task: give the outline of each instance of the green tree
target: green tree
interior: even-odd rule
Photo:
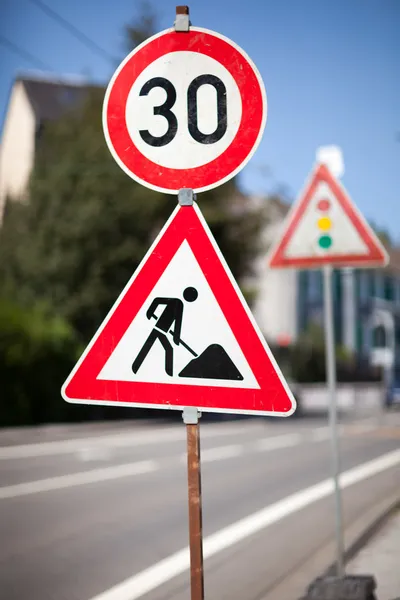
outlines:
[[[52,317],[44,306],[38,306],[30,310],[0,298],[0,379],[1,383],[0,406],[0,425],[33,424],[68,419],[82,418],[88,411],[76,411],[73,406],[62,401],[59,392],[65,373],[73,367],[81,350],[74,331],[64,320],[58,317]]]
[[[52,307],[54,314],[60,315],[73,325],[85,341],[93,334],[139,263],[176,205],[176,198],[150,190],[129,178],[114,161],[106,145],[101,125],[101,117],[104,89],[94,87],[88,90],[86,101],[56,121],[45,124],[37,150],[27,204],[8,203],[0,236],[0,288],[22,305],[31,306],[41,301]],[[235,277],[239,280],[250,271],[252,260],[258,249],[258,234],[265,221],[262,209],[250,209],[247,201],[238,188],[234,178],[221,187],[199,195],[199,205]],[[145,12],[144,20],[128,27],[128,40],[132,46],[151,34],[155,19]]]
[[[294,380],[301,382],[313,382],[326,380],[325,348],[325,335],[323,327],[317,323],[310,323],[307,329],[299,335],[297,342],[290,350],[287,357],[290,367],[290,371]],[[355,367],[354,358],[343,345],[337,344],[335,350],[338,378],[342,378],[344,373],[353,372]]]

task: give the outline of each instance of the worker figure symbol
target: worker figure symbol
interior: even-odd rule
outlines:
[[[170,376],[174,376],[174,343],[176,347],[181,346],[195,357],[179,372],[178,377],[211,379],[244,380],[242,376],[222,346],[218,344],[211,344],[199,356],[181,337],[181,333],[183,317],[184,303],[180,298],[157,297],[152,302],[146,313],[147,320],[156,319],[155,325],[133,362],[132,369],[136,375],[154,344],[159,341],[165,351],[165,372]],[[187,302],[194,302],[198,297],[198,291],[193,287],[186,287],[183,292],[183,299]],[[160,305],[165,307],[160,316],[156,316],[156,310]]]

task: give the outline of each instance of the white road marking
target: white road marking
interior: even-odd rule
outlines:
[[[184,441],[186,437],[185,428],[173,427],[164,428],[160,427],[144,431],[135,431],[133,427],[131,432],[85,438],[78,438],[65,440],[0,447],[0,460],[31,458],[43,456],[85,452],[90,448],[123,448],[157,444],[162,442],[169,443]],[[233,426],[208,424],[202,427],[201,434],[202,438],[225,437],[241,435],[246,435],[253,430],[257,434],[263,433],[264,427],[255,427],[255,422]],[[357,424],[362,425],[372,424],[372,419],[364,419]],[[321,441],[325,435],[329,438],[329,433],[321,435]],[[319,441],[317,433],[314,441]]]
[[[333,490],[333,483],[332,479],[326,479],[317,484],[289,496],[255,513],[228,526],[205,538],[203,551],[205,559],[209,558],[288,516],[331,494]],[[189,549],[186,547],[150,567],[91,599],[92,600],[136,600],[189,569]],[[341,487],[345,488],[400,464],[400,450],[396,450],[344,472],[340,477]]]
[[[290,447],[299,444],[303,440],[303,436],[298,433],[292,433],[279,436],[258,440],[255,445],[257,451],[269,451],[274,449]]]
[[[201,450],[201,462],[213,462],[226,459],[232,458],[241,455],[244,451],[244,446],[239,444],[232,445],[220,446],[213,448]],[[187,454],[185,453],[180,456],[180,462],[186,464],[187,460]]]
[[[17,497],[37,493],[94,483],[152,472],[158,469],[158,464],[154,461],[148,460],[139,462],[116,466],[101,468],[79,473],[43,479],[35,481],[0,487],[0,499]]]
[[[376,427],[379,423],[379,417],[376,415],[368,417],[359,420],[358,423],[361,424],[374,424]]]
[[[330,432],[328,428],[318,428],[320,429],[316,429],[309,432],[309,437],[310,441],[312,441],[317,442],[326,440],[330,438]]]
[[[242,445],[236,444],[238,445],[230,445],[203,450],[201,454],[201,462],[211,462],[230,458],[238,456],[243,453],[244,449]]]
[[[109,480],[150,472],[162,468],[160,464],[153,460],[142,461],[95,469],[68,475],[59,476],[23,483],[0,487],[0,499],[50,491],[78,485],[82,485]],[[202,450],[201,459],[203,463],[212,462],[234,458],[252,452],[263,452],[292,447],[303,443],[320,441],[329,437],[330,433],[327,428],[320,428],[303,433],[290,433],[261,439],[250,444],[234,444]],[[106,446],[83,446],[76,454],[80,461],[101,460],[106,460],[112,456],[111,449]],[[187,462],[187,453],[181,455],[179,459],[182,464]]]
[[[146,431],[132,431],[128,433],[87,438],[28,444],[16,446],[6,446],[0,447],[0,460],[27,458],[49,455],[56,455],[76,452],[89,447],[111,447],[116,448],[131,447],[181,441],[186,439],[186,433],[185,428],[169,427],[171,428],[156,428]],[[244,435],[249,433],[251,427],[242,425],[231,427],[210,425],[202,427],[201,436],[205,438]]]
[[[356,424],[349,427],[349,433],[356,434],[366,433],[374,430],[378,427],[375,424],[371,423],[359,423],[361,424]]]
[[[147,461],[137,462],[95,469],[89,471],[54,477],[23,483],[0,487],[0,499],[27,495],[28,494],[44,492],[60,489],[72,486],[88,484],[105,480],[115,479],[157,470],[161,465],[152,459]],[[229,459],[244,454],[247,448],[245,444],[234,444],[202,450],[201,459],[203,463]],[[297,433],[282,435],[260,440],[255,449],[266,451],[271,451],[275,449],[288,447],[300,443],[304,437]],[[95,460],[106,459],[110,451],[107,447],[97,446],[81,448],[80,460]],[[187,457],[186,453],[180,456],[180,463],[186,463]],[[254,452],[254,445],[249,445],[249,450]]]
[[[83,462],[99,461],[103,461],[110,460],[112,456],[112,449],[108,447],[96,446],[82,447],[80,450],[76,451],[76,458]]]

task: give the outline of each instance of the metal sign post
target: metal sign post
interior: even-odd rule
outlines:
[[[188,493],[189,535],[190,561],[191,600],[204,600],[203,546],[202,523],[201,469],[200,456],[200,442],[199,419],[201,414],[196,407],[185,407],[183,411],[183,420],[186,426],[187,436],[187,459]],[[194,193],[192,189],[180,189],[178,195],[178,201],[181,206],[192,206],[194,199]]]
[[[204,600],[203,550],[202,521],[201,471],[200,456],[200,448],[199,413],[196,408],[189,407],[184,409],[183,414],[183,420],[186,426],[187,434],[187,458],[188,482],[189,535],[190,559],[191,600]]]
[[[191,25],[188,6],[177,6],[174,26],[151,37],[135,48],[118,66],[107,87],[103,105],[103,131],[111,155],[128,176],[150,189],[178,196],[178,204],[61,388],[62,398],[71,403],[115,405],[182,411],[187,431],[188,502],[191,587],[191,600],[204,600],[202,509],[200,463],[199,415],[203,412],[222,412],[287,417],[295,411],[296,401],[224,258],[196,202],[195,194],[218,187],[236,175],[252,157],[262,138],[267,116],[267,99],[264,84],[254,63],[238,45],[221,34]],[[166,94],[161,105],[152,92],[156,87]],[[199,89],[214,88],[214,102]],[[155,343],[164,355],[150,352]]]
[[[331,146],[318,149],[317,162],[303,190],[287,216],[280,236],[270,250],[267,261],[270,268],[322,269],[324,274],[324,309],[326,366],[332,453],[332,471],[334,487],[337,573],[340,578],[344,575],[344,549],[342,507],[339,476],[340,472],[337,423],[336,386],[336,368],[332,281],[332,269],[345,267],[360,268],[384,266],[389,262],[389,257],[384,247],[353,202],[338,179],[344,172],[343,158],[339,147]]]
[[[343,557],[344,553],[342,509],[341,495],[339,477],[340,471],[339,448],[337,424],[336,381],[335,337],[334,334],[334,320],[332,286],[332,268],[329,264],[323,267],[324,279],[324,305],[325,339],[326,371],[328,390],[329,418],[331,433],[332,455],[332,466],[334,486],[335,508],[336,548],[337,574],[340,578],[344,573],[344,562]]]

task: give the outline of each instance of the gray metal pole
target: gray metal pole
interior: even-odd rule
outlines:
[[[342,522],[342,512],[341,493],[339,480],[340,468],[338,435],[337,420],[336,387],[336,365],[335,348],[334,325],[333,299],[332,288],[332,266],[324,266],[324,304],[325,334],[326,369],[327,377],[329,409],[329,418],[331,434],[332,456],[332,467],[334,484],[336,531],[336,549],[337,575],[340,577],[344,575],[344,564],[343,560],[344,552]]]

